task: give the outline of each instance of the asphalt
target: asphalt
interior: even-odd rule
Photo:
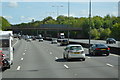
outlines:
[[[59,42],[58,44],[51,44],[51,42],[49,41],[37,42],[39,41],[26,42],[26,41],[22,39],[22,40],[15,41],[17,42],[14,46],[15,49],[14,54],[14,63],[11,67],[11,69],[9,69],[3,72],[2,75],[3,78],[118,78],[118,66],[120,66],[118,63],[118,60],[119,56],[117,55],[111,54],[108,56],[90,56],[88,53],[88,49],[85,48],[86,57],[86,61],[74,60],[67,61],[63,59],[62,55],[64,50],[65,46],[59,46]]]
[[[120,41],[116,41],[116,44],[106,44],[106,41],[104,40],[90,40],[91,44],[100,43],[105,44],[112,47],[120,47]],[[88,45],[89,41],[88,39],[70,39],[70,41],[75,42],[87,43]]]

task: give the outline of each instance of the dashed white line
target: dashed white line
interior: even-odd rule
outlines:
[[[19,66],[18,65],[17,70],[20,70],[21,67]]]
[[[49,53],[52,54],[52,52]]]
[[[55,59],[58,59],[58,57],[55,57]]]
[[[67,69],[68,69],[70,68],[66,65],[63,66]]]
[[[22,54],[25,55],[25,53]]]
[[[26,51],[26,50],[25,49],[25,51]]]
[[[21,58],[22,61],[24,58]]]
[[[110,67],[114,67],[114,66],[108,63],[106,65]]]

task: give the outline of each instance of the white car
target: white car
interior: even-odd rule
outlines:
[[[41,38],[40,37],[39,42],[43,42],[43,38]]]
[[[63,58],[67,60],[76,58],[77,59],[83,59],[81,60],[85,61],[85,55],[83,47],[80,45],[72,44],[74,45],[69,45],[64,49],[65,51],[63,53]]]
[[[57,39],[52,39],[51,44],[57,44]]]

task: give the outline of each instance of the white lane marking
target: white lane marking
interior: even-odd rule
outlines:
[[[68,69],[70,68],[66,65],[63,66],[67,69]]]
[[[52,52],[49,53],[52,54]]]
[[[25,55],[25,53],[22,54]]]
[[[111,67],[115,67],[114,66],[108,63],[106,65]]]
[[[55,59],[58,59],[58,57],[55,57]]]
[[[86,58],[90,58],[92,57],[88,57]]]
[[[26,50],[25,49],[25,51],[26,51]]]
[[[16,39],[17,41],[13,46],[13,47],[18,43],[18,39]]]
[[[79,74],[74,74],[76,76]]]
[[[113,54],[109,54],[116,57],[118,57],[120,56]]]
[[[22,61],[24,58],[21,58]]]
[[[21,67],[19,66],[18,65],[17,70],[20,70]]]

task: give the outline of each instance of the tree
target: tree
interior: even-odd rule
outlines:
[[[120,23],[116,23],[116,24],[112,26],[114,27],[110,30],[112,30],[111,35],[112,37],[118,40],[120,40]]]
[[[105,29],[101,32],[100,37],[101,39],[105,39],[109,37],[111,33],[111,32],[110,28],[107,28]]]
[[[97,29],[101,28],[102,24],[103,24],[103,20],[102,17],[96,16],[94,16],[92,20],[93,20],[94,26],[93,27]]]
[[[11,25],[5,18],[0,16],[0,30],[5,30],[11,26]]]
[[[94,39],[99,39],[100,38],[100,34],[97,29],[95,29],[95,28],[91,30],[91,37]]]

